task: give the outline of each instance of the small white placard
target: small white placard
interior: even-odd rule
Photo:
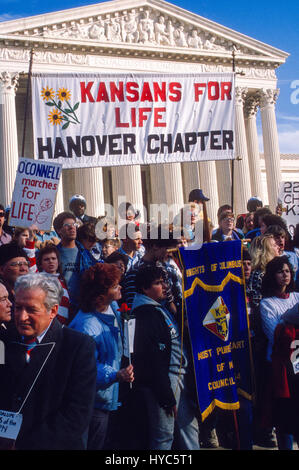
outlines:
[[[131,319],[129,320],[125,320],[124,323],[124,356],[129,358],[130,354],[134,352],[134,342],[135,328],[135,324],[136,320],[135,319]]]
[[[5,438],[9,439],[16,440],[17,437],[19,433],[22,422],[22,418],[23,418],[22,414],[9,411],[1,410],[0,411],[0,438]]]

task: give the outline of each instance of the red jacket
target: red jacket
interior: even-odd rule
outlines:
[[[295,349],[291,349],[291,343],[295,340],[299,340],[299,325],[281,323],[277,326],[275,332],[274,343],[272,357],[273,379],[274,394],[276,398],[299,398],[299,374],[294,373],[290,356]]]

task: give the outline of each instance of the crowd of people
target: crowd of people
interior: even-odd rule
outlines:
[[[54,217],[52,232],[42,232],[35,226],[24,228],[8,226],[8,211],[0,204],[0,340],[5,344],[5,361],[0,366],[0,409],[23,414],[22,428],[14,440],[0,438],[0,449],[117,449],[192,450],[215,447],[236,448],[236,439],[227,414],[215,409],[210,418],[202,422],[197,401],[192,354],[188,333],[188,322],[181,320],[184,309],[181,268],[173,254],[178,247],[189,246],[196,242],[196,225],[202,221],[207,198],[199,188],[190,192],[187,205],[167,228],[167,238],[161,224],[156,226],[155,237],[150,236],[153,224],[141,223],[138,211],[128,202],[118,212],[125,222],[118,233],[117,221],[86,215],[86,199],[78,194],[71,198],[68,210]],[[269,448],[292,449],[299,436],[299,375],[292,354],[296,348],[294,341],[299,340],[299,223],[292,238],[282,215],[274,214],[255,196],[248,201],[246,214],[236,216],[228,203],[218,209],[218,226],[214,228],[208,219],[208,241],[215,243],[242,240],[243,270],[253,358],[255,390],[249,407],[242,402],[238,417],[241,448],[252,449],[254,444]],[[135,318],[134,347],[130,354],[125,353],[124,334],[126,321]],[[96,227],[100,220],[105,237],[100,237]]]

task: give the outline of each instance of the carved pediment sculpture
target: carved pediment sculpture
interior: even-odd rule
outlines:
[[[134,9],[99,15],[95,17],[82,18],[78,20],[66,21],[45,26],[19,31],[15,34],[29,36],[70,40],[79,41],[89,41],[101,43],[125,43],[145,45],[167,46],[172,47],[199,49],[205,51],[226,51],[231,53],[232,46],[232,42],[186,22],[157,10],[141,8],[137,9]],[[248,54],[248,50],[239,48],[238,53]],[[253,55],[257,53],[252,50],[249,54]]]

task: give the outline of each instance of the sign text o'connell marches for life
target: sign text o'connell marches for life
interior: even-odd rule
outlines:
[[[54,160],[62,164],[64,168],[107,166],[230,159],[234,159],[234,74],[170,75],[144,75],[54,74],[48,75],[32,74],[33,103],[34,150],[36,160]]]
[[[50,230],[52,226],[52,220],[55,204],[58,187],[61,175],[62,168],[61,164],[47,162],[24,158],[20,158],[18,166],[12,198],[9,219],[9,224],[13,226],[28,227],[35,225],[41,230]]]

